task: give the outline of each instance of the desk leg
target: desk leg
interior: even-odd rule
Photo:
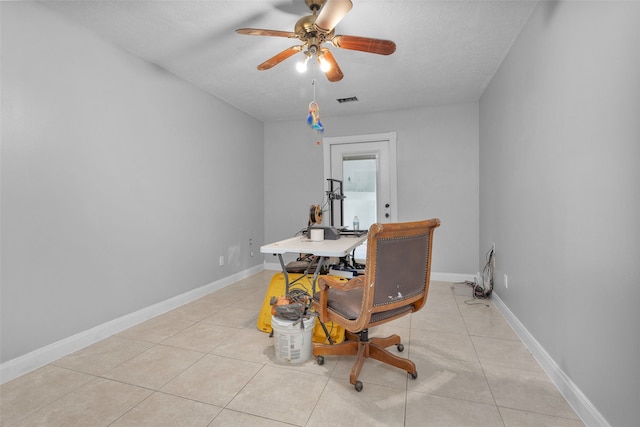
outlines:
[[[285,295],[289,295],[289,278],[287,270],[283,259],[282,254],[278,254],[279,261],[281,265],[282,270],[285,280]]]
[[[315,295],[316,291],[316,287],[317,279],[324,263],[327,258],[323,256],[320,256],[318,262],[313,278],[312,283],[312,294],[311,296]]]
[[[316,292],[316,285],[318,276],[321,270],[324,263],[327,258],[321,255],[319,258],[318,264],[314,273],[312,284],[312,293],[311,298]],[[317,318],[322,327],[326,337],[328,338],[329,344],[333,345],[334,343],[332,339],[328,330],[327,329],[325,324]]]

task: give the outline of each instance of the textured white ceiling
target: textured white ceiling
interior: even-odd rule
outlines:
[[[536,2],[519,0],[467,1],[353,0],[353,8],[336,28],[336,33],[394,40],[398,48],[393,55],[384,56],[335,48],[331,49],[345,76],[340,82],[330,83],[320,71],[311,69],[304,75],[295,71],[297,55],[266,71],[257,71],[256,66],[289,46],[300,44],[296,39],[248,36],[235,33],[235,28],[248,27],[292,31],[296,20],[309,12],[303,0],[115,1],[43,1],[42,3],[136,55],[161,67],[263,121],[285,120],[306,117],[307,106],[314,96],[320,105],[322,117],[357,114],[465,102],[478,100],[521,30]],[[359,102],[339,104],[335,99],[356,96]]]

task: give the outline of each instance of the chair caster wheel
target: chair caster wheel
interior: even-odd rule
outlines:
[[[417,371],[413,373],[410,373],[411,378],[415,380],[416,378],[417,380],[418,375]]]
[[[316,358],[318,365],[323,365],[325,360],[323,356],[317,356]]]
[[[356,381],[354,385],[356,391],[361,392],[363,388],[363,385],[361,381]]]
[[[402,344],[397,344],[397,349],[399,352],[403,352],[404,350],[404,345]]]

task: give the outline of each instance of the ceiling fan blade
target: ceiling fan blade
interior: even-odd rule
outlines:
[[[325,60],[329,63],[331,67],[325,74],[327,78],[330,82],[336,82],[341,80],[344,76],[334,57],[331,52],[327,49],[322,49],[322,55]]]
[[[263,29],[249,28],[241,28],[236,30],[237,33],[247,35],[266,36],[270,36],[290,38],[295,38],[297,37],[296,33],[284,31]]]
[[[389,55],[395,52],[396,48],[394,41],[355,36],[341,35],[336,35],[331,39],[331,43],[335,46],[340,48],[384,55]]]
[[[288,58],[301,51],[304,46],[293,46],[288,48],[269,59],[258,66],[257,69],[261,71],[270,69],[271,68]]]
[[[351,0],[326,0],[326,2],[322,7],[315,21],[314,26],[320,31],[327,33],[331,32],[339,22],[343,19],[353,6]]]

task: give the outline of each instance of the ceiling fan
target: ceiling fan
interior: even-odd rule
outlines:
[[[395,52],[396,46],[393,41],[356,36],[342,35],[335,35],[335,27],[346,15],[352,7],[352,0],[304,0],[312,13],[299,19],[296,23],[293,32],[250,28],[241,28],[236,30],[238,34],[295,38],[299,39],[303,44],[290,47],[257,66],[258,71],[268,70],[281,62],[299,52],[307,56],[301,67],[306,69],[306,64],[312,57],[316,58],[329,81],[334,82],[340,81],[344,76],[334,57],[329,49],[321,45],[326,42],[330,42],[334,47],[384,55],[389,55]]]

